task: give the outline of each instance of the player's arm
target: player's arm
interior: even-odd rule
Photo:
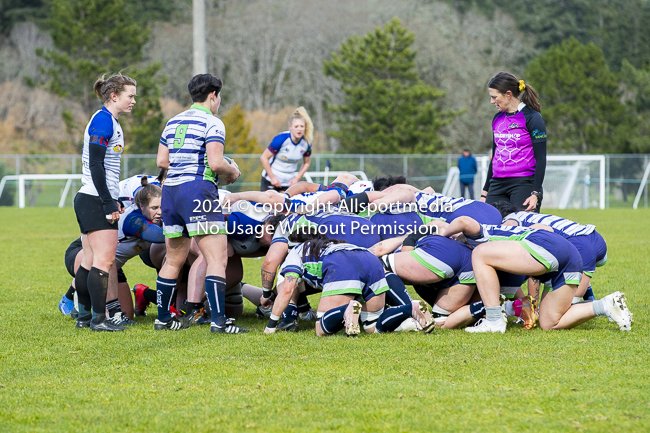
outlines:
[[[105,215],[112,215],[112,221],[117,221],[119,218],[119,210],[117,202],[112,198],[106,182],[105,163],[104,163],[108,145],[113,134],[113,127],[112,120],[103,112],[96,115],[93,119],[89,128],[89,169],[93,183],[103,204]]]
[[[261,275],[263,294],[261,300],[263,308],[267,308],[270,304],[270,298],[272,294],[273,285],[278,268],[286,257],[288,252],[288,243],[282,242],[275,242],[270,247],[267,254],[264,259],[261,270]]]
[[[481,234],[481,227],[479,223],[471,217],[466,216],[462,216],[455,219],[444,229],[441,228],[441,234],[447,237],[451,237],[457,234],[462,233],[468,236],[477,236]]]
[[[489,188],[493,174],[493,160],[495,156],[496,150],[496,142],[493,135],[492,152],[492,157],[488,166],[488,170],[487,172],[486,179],[481,195],[480,201],[485,203]]]
[[[316,192],[320,190],[321,185],[319,184],[309,182],[305,181],[301,181],[293,185],[288,188],[285,192],[287,195],[292,196],[308,192]]]
[[[290,302],[299,280],[299,275],[293,272],[286,274],[285,279],[278,287],[278,295],[274,303],[270,318],[264,331],[267,334],[271,334],[275,332],[279,321],[283,312],[287,307]]]
[[[378,257],[388,254],[392,252],[401,245],[404,241],[409,235],[409,233],[402,236],[391,238],[383,240],[375,244],[368,249],[371,253]]]
[[[162,139],[159,145],[156,161],[157,167],[163,169],[169,169],[169,150],[166,144],[163,144]]]
[[[163,228],[147,220],[144,216],[130,213],[126,218],[123,224],[123,231],[126,236],[135,236],[145,241],[153,243],[165,243],[165,237],[163,232]]]
[[[310,165],[311,156],[309,155],[304,155],[303,158],[303,162],[302,166],[300,170],[296,176],[292,181],[292,185],[296,184],[303,176],[307,171],[309,169]]]
[[[554,233],[554,229],[547,225],[539,223],[536,223],[529,227],[529,228],[534,229],[538,229],[543,230]]]
[[[271,150],[268,148],[264,150],[264,151],[260,157],[260,161],[263,168],[266,172],[269,177],[271,184],[276,187],[280,187],[281,183],[273,173],[271,168],[270,159],[274,155]]]
[[[225,177],[226,184],[233,184],[241,174],[237,167],[223,158],[224,145],[218,141],[212,141],[206,144],[206,150],[209,167],[214,173]]]

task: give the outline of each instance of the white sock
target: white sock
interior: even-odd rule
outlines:
[[[505,304],[505,312],[507,317],[510,317],[515,316],[515,312],[513,307],[514,301],[506,301]]]

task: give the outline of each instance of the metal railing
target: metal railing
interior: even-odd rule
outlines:
[[[312,156],[310,171],[322,172],[326,167],[331,171],[363,171],[370,178],[384,174],[405,175],[411,183],[419,187],[430,186],[442,192],[450,168],[456,166],[459,154],[410,155],[317,154]],[[632,207],[642,183],[643,174],[650,161],[650,154],[611,154],[605,156],[605,207]],[[0,155],[0,179],[7,175],[34,174],[81,174],[81,155]],[[57,206],[67,181],[27,181],[25,183],[26,206]],[[235,158],[242,172],[242,176],[236,183],[226,188],[232,191],[259,189],[262,168],[257,155],[228,155]],[[158,173],[154,154],[145,155],[127,154],[122,157],[122,178],[144,173],[151,174]],[[586,204],[590,207],[599,207],[599,200],[592,198],[600,194],[592,186],[600,183],[602,178],[598,165],[583,167],[587,174],[576,181],[583,183]],[[0,199],[0,205],[18,205],[18,182],[8,180]],[[638,207],[648,208],[648,179],[646,178],[638,200]],[[73,194],[69,194],[65,201],[65,206],[71,206]],[[76,180],[72,182],[71,191],[75,191],[81,184]],[[545,183],[553,181],[553,174],[548,170]],[[477,176],[475,186],[478,192],[482,186]],[[555,155],[556,159],[562,159],[562,155]]]

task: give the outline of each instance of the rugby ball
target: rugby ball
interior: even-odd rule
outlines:
[[[226,156],[222,156],[224,157],[222,158],[230,164],[231,162],[239,171],[239,168],[236,162],[231,158]]]

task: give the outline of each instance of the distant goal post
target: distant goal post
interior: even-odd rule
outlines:
[[[553,209],[584,208],[597,207],[605,210],[606,202],[606,155],[547,155],[547,167],[543,186],[544,190],[543,207]],[[476,156],[478,169],[474,184],[474,190],[475,198],[479,197],[486,179],[490,160],[488,156]],[[447,178],[442,193],[451,196],[460,196],[459,172],[457,167],[453,166],[448,171]]]

